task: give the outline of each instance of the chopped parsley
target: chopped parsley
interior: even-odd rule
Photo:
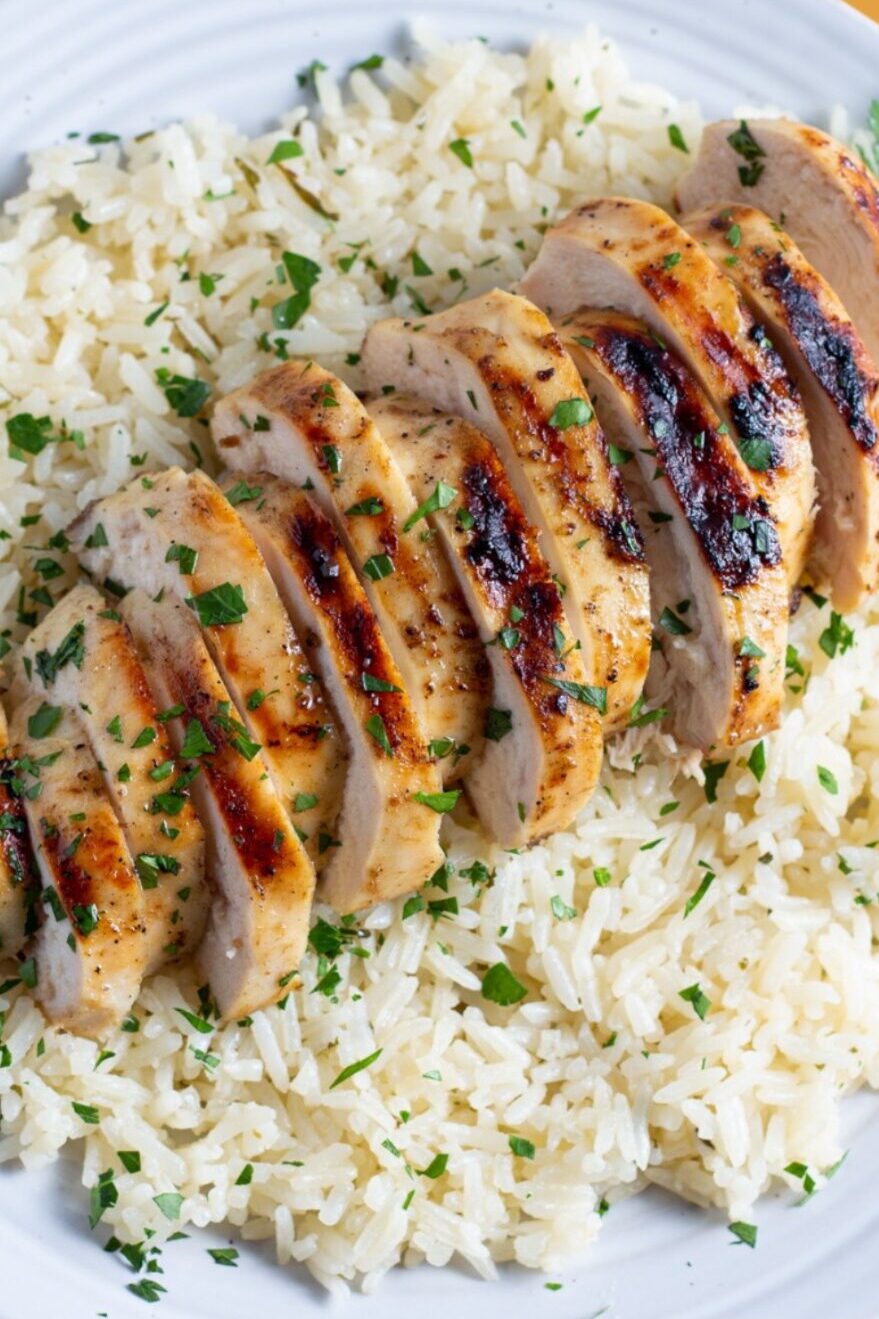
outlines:
[[[720,781],[725,775],[729,766],[729,761],[704,762],[703,771],[705,780],[704,787],[705,795],[708,802],[713,804],[717,799],[717,787]]]
[[[363,565],[363,573],[373,581],[378,581],[394,573],[395,567],[392,559],[387,553],[379,553],[369,557]]]
[[[371,1066],[382,1055],[382,1049],[380,1048],[363,1058],[348,1065],[339,1073],[329,1087],[331,1091],[361,1071]]]
[[[684,908],[684,918],[686,919],[705,896],[716,877],[713,872],[708,871],[703,878],[695,891],[688,899]]]
[[[198,1033],[205,1034],[209,1034],[213,1032],[214,1028],[212,1024],[204,1018],[185,1009],[176,1007],[175,1011],[184,1018],[188,1024],[194,1028]]]
[[[582,684],[573,681],[544,676],[543,681],[548,684],[555,687],[580,703],[590,706],[602,714],[607,713],[607,687]]]
[[[361,672],[361,682],[363,690],[370,692],[397,693],[401,691],[401,688],[394,684],[378,677],[367,671]]]
[[[436,1155],[427,1167],[418,1171],[419,1175],[426,1177],[432,1180],[436,1180],[445,1173],[450,1155],[443,1153]]]
[[[553,895],[550,904],[553,915],[558,921],[565,921],[573,919],[577,916],[576,909],[566,904],[562,898],[558,895]]]
[[[682,636],[692,633],[692,628],[669,607],[664,607],[659,618],[659,625],[671,635]]]
[[[263,492],[263,486],[250,486],[243,480],[238,480],[226,494],[227,501],[234,507],[239,504],[259,499]]]
[[[199,555],[197,550],[191,547],[173,542],[165,554],[165,562],[178,562],[180,575],[191,575],[195,570]]]
[[[211,385],[197,378],[190,378],[171,373],[168,368],[162,367],[155,370],[156,380],[162,389],[168,402],[179,417],[186,418],[196,416],[204,406],[212,391]]]
[[[668,140],[672,147],[684,153],[689,154],[689,148],[686,143],[681,129],[677,124],[672,123],[667,126]]]
[[[394,754],[385,723],[380,714],[374,713],[366,720],[365,727],[366,731],[390,759]]]
[[[100,1121],[100,1115],[98,1109],[94,1106],[81,1103],[76,1101],[72,1101],[72,1107],[77,1116],[84,1122],[89,1125],[98,1125]]]
[[[81,670],[85,655],[83,640],[85,629],[85,622],[79,621],[71,629],[63,639],[54,653],[44,650],[39,651],[35,656],[34,667],[46,687],[53,683],[59,671],[71,662],[76,668]]]
[[[240,624],[248,611],[244,596],[243,587],[227,582],[193,597],[187,597],[186,604],[195,611],[202,626],[217,626],[233,624]]]
[[[412,800],[424,805],[439,814],[445,814],[453,810],[461,795],[461,789],[452,789],[433,793],[420,791],[412,794]]]
[[[756,1225],[737,1220],[732,1222],[728,1226],[728,1230],[737,1238],[737,1242],[732,1244],[744,1244],[753,1249],[756,1245],[758,1229]]]
[[[491,741],[498,742],[512,730],[513,723],[511,710],[490,707],[487,712],[484,729],[484,736]]]
[[[497,962],[485,974],[481,983],[481,995],[487,1000],[501,1006],[511,1006],[526,997],[527,990],[503,962]]]
[[[473,158],[469,144],[469,139],[459,138],[449,143],[449,148],[464,165],[469,168],[473,167]]]
[[[683,1000],[691,1004],[698,1017],[704,1021],[710,1010],[711,1003],[697,982],[680,991],[678,996]]]
[[[57,728],[63,716],[63,709],[59,707],[53,707],[44,702],[40,706],[35,713],[28,718],[28,733],[31,738],[42,739],[52,734]]]
[[[283,268],[287,278],[294,291],[291,296],[272,307],[272,320],[276,328],[284,330],[293,328],[309,308],[311,301],[311,291],[321,275],[321,268],[317,263],[302,255],[286,251],[282,255]]]
[[[235,1247],[222,1247],[220,1248],[208,1248],[207,1252],[216,1264],[228,1267],[237,1267],[237,1261],[240,1255]]]
[[[266,161],[267,164],[277,164],[289,159],[301,157],[305,152],[298,141],[291,139],[285,139],[276,143]]]
[[[741,119],[739,128],[728,136],[727,141],[734,151],[743,158],[746,164],[739,166],[738,171],[740,181],[743,187],[752,187],[756,185],[765,168],[762,158],[767,154],[754,138],[745,120]]]
[[[179,1217],[184,1198],[182,1194],[175,1192],[167,1192],[154,1196],[153,1201],[165,1218],[171,1221],[176,1221]]]
[[[584,398],[572,398],[572,399],[558,401],[547,423],[557,430],[566,430],[575,425],[580,426],[588,424],[594,412]]]
[[[346,511],[346,516],[376,516],[380,514],[384,511],[384,506],[381,499],[374,497],[370,497],[350,506]]]
[[[458,493],[456,489],[440,480],[437,484],[432,494],[422,503],[415,510],[406,521],[403,528],[404,532],[410,531],[420,520],[437,511],[447,509],[454,500]]]
[[[768,471],[772,464],[772,447],[769,440],[754,436],[746,436],[739,439],[738,446],[742,459],[751,470],[762,472]]]
[[[845,622],[839,613],[832,611],[830,625],[820,634],[819,645],[824,653],[831,659],[835,658],[837,654],[844,654],[854,645],[854,632]]]
[[[765,743],[761,739],[753,747],[750,753],[747,763],[748,768],[751,772],[758,783],[762,782],[766,768],[766,756]]]

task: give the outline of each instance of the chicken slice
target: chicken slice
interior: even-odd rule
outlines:
[[[319,829],[331,826],[338,809],[342,778],[341,749],[318,682],[314,679],[258,549],[232,506],[206,475],[173,468],[90,505],[68,530],[72,546],[92,575],[155,595],[163,591],[191,603],[201,623],[208,648],[251,736],[259,742],[280,798],[290,811],[295,797],[313,799],[316,804],[296,817],[314,855]]]
[[[25,940],[36,928],[37,908],[35,904],[39,891],[35,863],[28,836],[26,818],[22,800],[12,790],[11,781],[18,776],[11,750],[5,713],[0,704],[0,956],[9,957],[18,953]]]
[[[119,615],[92,586],[79,585],[62,598],[29,636],[19,655],[14,693],[27,693],[76,711],[106,784],[144,891],[148,972],[189,951],[199,942],[204,928],[209,897],[204,874],[204,835],[194,810],[186,798],[174,802],[173,819],[156,806],[163,801],[164,786],[177,771],[167,732],[167,713],[157,708],[128,628]]]
[[[646,551],[651,571],[651,598],[659,655],[654,655],[647,687],[668,709],[676,739],[703,749],[733,747],[778,726],[782,701],[787,635],[788,591],[777,533],[751,474],[703,392],[677,356],[660,345],[643,323],[616,312],[581,312],[567,318],[561,335],[585,380],[605,430],[621,448],[617,456],[642,518]]]
[[[687,233],[656,206],[620,197],[585,202],[547,233],[536,261],[522,283],[522,290],[547,310],[557,323],[580,307],[610,307],[643,318],[693,372],[734,437],[775,517],[789,583],[793,587],[802,572],[810,547],[815,486],[807,424],[797,391],[775,349],[738,294],[736,287]]]
[[[334,847],[320,878],[320,895],[342,913],[348,913],[421,887],[444,861],[438,838],[441,816],[416,798],[441,791],[438,766],[430,760],[426,737],[367,598],[329,520],[305,493],[269,474],[246,475],[248,487],[261,489],[259,499],[240,504],[240,512],[262,553],[315,670],[319,673],[339,724],[348,738],[349,766]]]
[[[879,580],[879,377],[874,363],[839,298],[787,234],[764,213],[750,206],[730,204],[691,213],[681,221],[717,263],[723,264],[768,332],[799,385],[808,420],[819,491],[814,569],[830,582],[834,603],[841,610],[854,609]]]
[[[465,785],[486,828],[503,847],[520,846],[570,824],[595,787],[602,759],[602,734],[595,693],[588,688],[581,653],[571,639],[557,586],[492,444],[474,426],[411,398],[396,395],[369,402],[368,408],[422,506],[433,508],[426,519],[443,544],[486,645],[494,681],[491,706],[486,713],[484,751],[468,768]],[[431,498],[436,490],[445,488],[448,497],[439,502]]]
[[[34,990],[51,1022],[86,1035],[100,1035],[117,1025],[134,1003],[148,962],[144,895],[89,741],[75,714],[32,695],[17,703],[11,722],[11,735],[16,759],[13,786],[22,799],[42,883],[42,899],[46,909],[33,943]]]
[[[171,595],[158,604],[140,590],[133,590],[118,606],[130,628],[156,698],[166,706],[183,706],[183,715],[167,724],[178,756],[189,765],[174,786],[178,793],[190,793],[205,826],[208,874],[215,890],[205,936],[196,956],[224,1019],[241,1017],[276,1000],[290,981],[306,945],[314,883],[314,869],[267,771],[267,760],[235,716],[234,707],[191,612]]]
[[[217,404],[211,426],[220,457],[235,471],[267,470],[292,483],[310,488],[325,514],[336,521],[346,552],[357,570],[410,695],[433,744],[452,744],[457,752],[442,759],[443,777],[450,781],[461,774],[465,747],[475,754],[480,740],[481,712],[489,686],[488,670],[474,626],[444,557],[415,530],[404,529],[416,510],[415,500],[358,398],[340,381],[315,363],[288,362],[264,373]]]
[[[873,174],[840,143],[814,127],[779,118],[716,122],[706,126],[694,164],[678,183],[677,202],[682,210],[737,201],[763,210],[782,225],[836,292],[852,318],[874,362],[879,362],[879,194]]]
[[[385,320],[372,327],[365,340],[362,358],[368,381],[375,391],[393,388],[462,417],[483,431],[497,448],[510,481],[530,521],[539,529],[541,551],[560,582],[569,628],[580,647],[589,685],[606,689],[606,729],[623,726],[641,690],[648,666],[650,629],[647,578],[642,547],[625,490],[608,460],[607,449],[578,375],[547,318],[524,299],[496,290],[422,321]]]

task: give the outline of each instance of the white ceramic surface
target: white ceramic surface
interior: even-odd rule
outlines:
[[[541,29],[572,30],[593,19],[621,43],[638,74],[700,99],[709,115],[729,112],[736,104],[776,102],[821,125],[834,101],[845,101],[859,119],[879,89],[879,29],[834,0],[433,0],[413,7],[404,0],[0,0],[3,70],[0,80],[0,190],[5,195],[23,179],[22,151],[58,139],[70,130],[132,132],[209,108],[252,130],[269,122],[298,96],[295,73],[316,56],[340,68],[373,52],[402,46],[407,18],[422,14],[449,36],[481,34],[508,48]],[[879,1315],[879,1122],[874,1097],[862,1095],[844,1105],[845,1138],[853,1151],[831,1186],[798,1210],[786,1195],[759,1205],[757,1250],[734,1245],[720,1215],[701,1213],[654,1192],[615,1207],[593,1252],[556,1293],[545,1290],[544,1277],[509,1268],[496,1286],[479,1282],[464,1269],[397,1271],[374,1298],[354,1297],[344,1319],[426,1319],[446,1313],[458,1319],[591,1319],[601,1313],[615,1319],[866,1319]],[[124,1290],[132,1276],[117,1256],[106,1256],[86,1229],[87,1204],[75,1164],[62,1164],[40,1176],[0,1170],[0,1319],[145,1319],[144,1303]],[[268,1250],[243,1245],[238,1270],[218,1269],[205,1252],[224,1238],[199,1235],[164,1252],[166,1296],[155,1311],[159,1319],[310,1319],[332,1307],[303,1271],[278,1269]]]

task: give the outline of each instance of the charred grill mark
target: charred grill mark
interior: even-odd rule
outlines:
[[[512,585],[517,581],[527,564],[527,552],[524,541],[524,526],[500,491],[497,472],[476,461],[462,472],[462,483],[465,493],[464,505],[474,519],[473,532],[467,545],[466,554],[493,604],[502,608]]]
[[[704,305],[700,283],[694,280],[683,283],[671,272],[650,262],[637,272],[645,289],[660,303],[673,298],[676,312],[689,328],[690,336],[699,343],[722,378],[726,401],[734,425],[741,440],[764,440],[770,445],[769,470],[782,467],[791,426],[790,407],[797,397],[780,357],[759,325],[754,322],[742,304],[741,311],[743,325],[748,326],[748,337],[756,344],[754,357],[746,356],[732,337],[716,323]]]
[[[28,884],[36,877],[36,870],[27,830],[25,812],[21,802],[5,785],[15,772],[13,759],[4,755],[0,759],[0,851],[5,861],[13,886]]]
[[[556,649],[557,629],[566,636],[566,624],[558,588],[551,579],[546,579],[544,565],[534,550],[530,530],[511,493],[501,467],[487,454],[472,458],[461,474],[465,506],[475,519],[464,551],[493,609],[506,619],[515,605],[522,613],[516,627],[520,640],[509,653],[510,661],[524,689],[543,717],[566,715],[570,698],[545,682],[545,676],[564,674],[565,666]]]
[[[266,803],[256,800],[251,784],[242,780],[242,761],[238,752],[225,741],[213,720],[217,710],[217,702],[212,694],[200,686],[197,673],[180,673],[170,664],[166,668],[173,683],[175,702],[183,705],[186,719],[198,719],[214,751],[199,758],[200,771],[210,782],[214,790],[212,795],[234,842],[238,856],[260,895],[266,890],[264,882],[293,861],[288,840],[286,819],[279,839],[280,812],[276,819],[267,819]]]
[[[110,623],[114,630],[114,645],[111,659],[114,671],[118,669],[125,675],[119,687],[126,692],[126,700],[133,708],[135,701],[144,723],[154,723],[157,710],[143,666],[137,654],[136,645],[126,622]],[[164,727],[159,724],[157,748],[167,753],[168,739]]]
[[[762,498],[753,499],[735,471],[717,452],[722,443],[706,414],[694,383],[678,359],[646,333],[604,325],[591,331],[599,359],[634,400],[644,424],[653,437],[659,464],[668,476],[677,499],[695,534],[712,571],[726,590],[734,590],[756,579],[764,565],[774,566],[782,561],[779,540]],[[733,519],[747,519],[747,528],[735,529]]]
[[[877,386],[861,369],[858,343],[853,327],[841,323],[826,315],[805,276],[795,274],[779,251],[762,265],[765,284],[774,291],[783,305],[790,329],[800,349],[825,391],[837,407],[857,443],[866,451],[873,449],[877,440],[876,428],[865,405]]]
[[[548,677],[564,677],[565,665],[556,648],[556,628],[560,629],[560,635],[567,636],[558,590],[552,581],[540,579],[524,582],[516,592],[514,602],[524,612],[520,630],[521,642],[509,652],[512,665],[531,701],[543,718],[563,717],[568,714],[571,697],[544,681]]]
[[[609,474],[615,499],[613,510],[599,508],[588,498],[583,477],[571,459],[576,445],[588,454],[590,445],[601,445],[605,440],[591,421],[586,427],[572,427],[563,432],[550,425],[545,411],[526,381],[517,374],[506,370],[494,355],[488,353],[478,363],[478,369],[501,415],[513,415],[520,445],[527,445],[532,460],[546,464],[553,472],[566,504],[583,519],[602,533],[610,556],[627,563],[644,562],[643,546],[620,477],[612,467]]]
[[[734,394],[728,401],[729,411],[735,429],[741,440],[768,440],[770,447],[767,470],[771,471],[784,465],[784,435],[779,434],[775,401],[772,392],[762,380],[756,380],[746,392]]]
[[[104,829],[101,823],[84,828],[82,838],[73,855],[68,854],[72,840],[66,821],[57,821],[54,828],[43,829],[40,846],[54,880],[54,885],[75,929],[79,932],[73,913],[76,906],[87,908],[93,904],[97,905],[103,887],[109,882],[119,891],[130,889],[135,881],[127,856],[120,852],[118,841]],[[107,910],[105,905],[98,910]]]
[[[364,692],[361,675],[368,673],[380,680],[401,686],[400,676],[390,659],[379,630],[376,618],[360,590],[340,568],[340,544],[331,523],[314,509],[303,509],[292,516],[287,527],[289,542],[299,561],[301,580],[309,595],[328,619],[336,644],[344,659],[340,670],[354,692],[357,705],[381,714],[391,745],[397,752],[417,738],[417,730],[411,725],[401,692]]]

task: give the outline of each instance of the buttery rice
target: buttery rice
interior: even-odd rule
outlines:
[[[1,995],[0,1159],[39,1167],[76,1139],[86,1188],[111,1169],[118,1199],[105,1207],[97,1238],[160,1242],[186,1224],[230,1223],[246,1239],[274,1239],[280,1262],[299,1261],[332,1292],[373,1285],[394,1264],[465,1259],[487,1279],[504,1259],[553,1271],[580,1255],[596,1234],[605,1204],[652,1182],[750,1221],[755,1199],[795,1161],[820,1184],[839,1158],[839,1096],[879,1078],[879,961],[874,957],[879,821],[879,608],[848,618],[853,645],[824,605],[806,598],[792,626],[793,662],[783,728],[764,740],[765,774],[749,748],[709,775],[652,724],[611,743],[601,787],[573,827],[521,856],[493,853],[468,821],[448,825],[452,879],[423,893],[425,904],[454,895],[460,910],[450,916],[388,904],[369,912],[334,963],[341,977],[331,996],[314,988],[331,967],[310,951],[285,1004],[204,1034],[178,1012],[200,1012],[195,983],[182,972],[149,981],[128,1028],[101,1045],[51,1029],[19,986]],[[17,618],[72,579],[34,572],[46,544],[88,500],[172,462],[212,464],[204,424],[176,416],[156,378],[156,368],[210,383],[215,399],[285,352],[318,358],[357,385],[357,347],[371,322],[423,300],[432,308],[520,276],[539,244],[542,225],[585,195],[613,191],[666,201],[686,156],[670,142],[672,122],[692,150],[700,132],[698,108],[631,79],[617,51],[591,28],[577,41],[540,38],[526,56],[496,53],[478,41],[449,46],[422,32],[417,63],[386,59],[378,74],[356,70],[341,88],[326,71],[313,73],[318,108],[292,110],[276,131],[252,140],[206,116],[121,145],[73,139],[34,155],[27,190],[8,203],[0,228],[0,417],[50,417],[56,441],[20,461],[0,434],[0,626],[22,634]],[[309,312],[290,333],[273,329],[270,306],[286,294],[275,273],[284,249],[321,265]],[[503,1008],[480,993],[485,969],[502,960],[528,991],[520,1002]],[[274,146],[295,136],[303,155],[268,165]],[[141,1171],[126,1172],[117,1151],[139,1151]],[[342,1070],[377,1053],[374,1061],[332,1088]],[[72,1102],[97,1108],[97,1125],[74,1112]],[[471,169],[448,144],[466,141]],[[433,273],[414,273],[414,251]]]

